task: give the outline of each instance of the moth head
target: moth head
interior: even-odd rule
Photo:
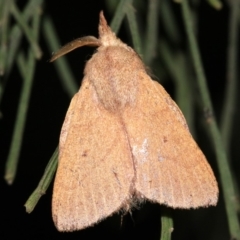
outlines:
[[[130,51],[133,51],[133,49],[129,47],[116,37],[115,33],[114,33],[108,25],[106,20],[103,14],[103,11],[100,12],[99,34],[99,39],[93,36],[87,36],[76,39],[68,43],[52,55],[50,62],[54,61],[58,58],[72,51],[77,48],[84,46],[101,47],[116,46],[120,46]]]

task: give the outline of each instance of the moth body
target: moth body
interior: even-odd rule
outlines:
[[[86,45],[97,46],[97,51],[87,63],[84,72],[84,78],[80,89],[73,98],[70,105],[61,131],[59,147],[59,163],[54,184],[52,207],[52,213],[55,224],[59,231],[70,231],[79,230],[93,225],[116,212],[122,210],[128,211],[139,202],[147,200],[172,207],[188,209],[216,205],[218,198],[218,186],[211,168],[206,159],[189,132],[185,118],[176,104],[160,84],[152,80],[146,73],[144,64],[134,50],[119,40],[108,26],[102,13],[100,13],[99,38],[87,37],[75,40],[65,46],[53,56],[53,60],[78,47]]]

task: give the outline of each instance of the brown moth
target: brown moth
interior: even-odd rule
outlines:
[[[54,223],[59,231],[70,231],[79,230],[93,225],[121,209],[127,211],[137,202],[148,200],[174,208],[181,208],[185,209],[203,207],[217,204],[218,196],[218,186],[213,173],[204,155],[190,134],[185,118],[176,104],[160,84],[149,77],[142,61],[133,49],[119,40],[111,30],[101,11],[99,29],[99,39],[92,37],[86,37],[75,40],[63,47],[52,57],[51,61],[78,47],[89,45],[98,47],[97,51],[87,63],[84,72],[84,77],[80,90],[73,98],[70,105],[61,131],[59,147],[59,162],[54,185],[52,205],[52,212]]]

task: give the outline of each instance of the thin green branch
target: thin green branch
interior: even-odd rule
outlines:
[[[31,213],[34,209],[42,195],[44,195],[46,192],[53,178],[56,171],[57,166],[58,162],[58,147],[57,147],[49,161],[49,162],[46,167],[43,175],[37,187],[28,199],[24,205],[26,208],[26,212]]]
[[[5,87],[7,80],[12,68],[13,64],[15,61],[17,52],[21,43],[22,32],[18,24],[14,24],[16,25],[11,28],[9,35],[8,44],[8,49],[7,53],[5,74],[0,80],[0,102],[1,102]],[[24,9],[22,14],[26,22],[27,21],[28,21],[30,17],[34,14],[35,14],[37,8],[39,8],[43,1],[44,0],[35,0],[33,1],[29,1],[25,8]]]
[[[1,26],[0,27],[0,75],[4,75],[6,66],[8,46],[7,47],[8,35],[9,27],[10,9],[12,2],[11,0],[7,1],[8,0],[4,0],[2,4],[1,14],[0,19]]]
[[[7,59],[7,64],[6,68],[7,74],[10,72],[18,50],[21,43],[21,38],[23,34],[23,33],[18,24],[17,22],[11,29],[9,41],[9,47]],[[22,13],[23,19],[24,17],[25,22],[28,22],[31,17],[36,13],[37,9],[38,9],[41,7],[43,0],[35,0],[33,1],[28,1],[28,2],[24,9]]]
[[[138,29],[136,17],[135,12],[133,6],[129,6],[129,7],[126,13],[129,26],[131,34],[133,41],[133,45],[136,52],[140,55],[142,54],[142,47],[141,40]]]
[[[187,0],[183,0],[181,6],[184,23],[189,43],[190,50],[193,60],[194,67],[197,75],[197,81],[204,108],[211,114],[207,122],[209,129],[211,138],[215,149],[219,171],[220,173],[220,177],[225,203],[230,234],[232,239],[240,239],[240,231],[237,212],[235,207],[236,195],[234,191],[233,181],[229,164],[226,153],[224,148],[219,129],[218,129],[214,115],[213,110],[212,104],[210,99],[210,95],[207,87],[206,78],[204,73],[199,51],[196,39],[194,35],[194,30],[192,26],[191,11],[190,13],[189,5]]]
[[[229,33],[228,49],[227,72],[227,82],[225,94],[225,99],[224,101],[220,125],[222,136],[226,150],[229,152],[230,142],[231,144],[231,138],[232,128],[234,116],[236,106],[237,90],[238,92],[237,85],[237,69],[238,61],[237,63],[238,45],[238,39],[239,27],[238,22],[240,2],[239,0],[232,0],[230,6],[230,10]]]
[[[216,9],[217,10],[221,10],[222,8],[222,2],[218,0],[206,0],[209,4],[210,5]]]
[[[114,14],[114,16],[111,22],[110,26],[114,33],[115,32],[117,34],[119,30],[121,24],[128,8],[129,7],[132,5],[133,0],[121,0],[119,3],[117,8]]]
[[[41,49],[40,48],[37,42],[34,37],[34,33],[33,33],[32,29],[30,29],[26,21],[22,15],[14,2],[13,3],[11,6],[11,11],[15,19],[19,24],[22,28],[22,29],[32,48],[35,56],[38,59],[40,59],[42,55]]]
[[[174,14],[172,9],[171,8],[171,1],[167,0],[161,0],[160,9],[160,14],[159,14],[162,20],[162,24],[170,40],[174,42],[174,43],[178,43],[181,42],[182,38],[180,32],[179,27],[176,20],[176,16]]]
[[[30,48],[28,56],[28,61],[24,63],[19,64],[20,68],[23,64],[28,66],[19,72],[26,74],[23,77],[24,81],[23,82],[23,86],[20,97],[19,105],[18,107],[16,120],[14,128],[13,138],[11,144],[10,149],[5,168],[5,179],[8,184],[12,184],[15,178],[17,169],[19,156],[22,143],[23,134],[26,120],[28,106],[29,104],[30,96],[35,68],[36,63],[35,61],[34,54]],[[33,22],[34,36],[36,40],[38,37],[40,22],[40,15],[38,11],[34,16]],[[19,61],[23,60],[23,58],[18,58]]]
[[[191,83],[189,80],[189,66],[187,65],[187,61],[186,57],[183,53],[173,54],[171,51],[169,46],[166,41],[162,40],[161,39],[159,50],[160,54],[166,67],[176,86],[176,98],[175,98],[187,121],[187,122],[192,134],[194,135],[194,130],[193,126],[194,120],[194,108],[193,110],[194,105]]]
[[[165,207],[162,207],[161,210],[162,210],[161,217],[161,235],[160,240],[171,240],[171,236],[174,229],[173,226],[173,220],[171,214],[171,210]]]
[[[148,3],[147,23],[147,29],[146,36],[144,44],[144,61],[148,66],[151,65],[152,60],[156,57],[157,50],[158,30],[158,17],[159,9],[158,4],[159,6],[159,0],[149,0]]]
[[[21,51],[17,56],[17,62],[18,68],[23,79],[24,79],[24,78],[27,74],[27,67],[28,67],[26,63],[28,61],[25,58],[24,53]]]
[[[64,56],[57,61],[54,62],[54,65],[64,88],[70,98],[77,92],[78,88],[78,87],[75,80],[69,65]],[[58,49],[60,45],[55,28],[52,21],[50,17],[45,16],[43,20],[43,29],[46,42],[50,52],[51,52],[56,49]]]
[[[118,5],[118,1],[106,0],[105,0],[105,4],[109,13],[111,14],[114,13],[114,12]]]

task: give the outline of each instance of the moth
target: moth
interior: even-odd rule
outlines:
[[[72,99],[61,130],[59,148],[59,162],[54,185],[52,203],[52,214],[55,225],[59,231],[71,231],[83,229],[93,225],[120,210],[129,211],[134,204],[147,200],[175,208],[188,209],[216,205],[218,200],[218,186],[212,170],[202,152],[190,134],[185,118],[176,104],[160,84],[150,78],[141,59],[135,51],[118,39],[107,24],[102,12],[100,12],[99,39],[91,36],[77,39],[69,43],[53,55],[51,62],[76,48],[83,46],[94,46],[98,47],[96,52],[86,64],[80,89]]]

